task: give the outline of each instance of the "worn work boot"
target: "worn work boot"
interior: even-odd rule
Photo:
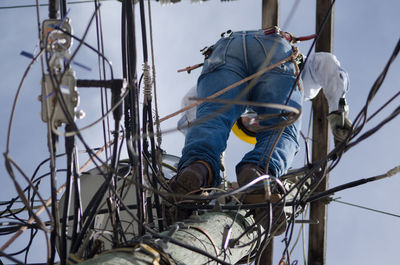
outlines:
[[[285,193],[285,189],[279,180],[274,180],[268,185],[261,185],[265,181],[261,181],[255,184],[260,186],[260,188],[256,189],[245,195],[243,203],[247,204],[258,203],[264,203],[269,200],[271,203],[275,203],[279,201]],[[239,186],[244,186],[260,176],[266,175],[263,169],[252,163],[246,163],[236,168],[237,178]],[[282,206],[274,206],[273,211],[271,232],[275,236],[279,235],[285,232],[286,228],[286,216]],[[266,208],[258,208],[253,211],[255,220],[260,222],[264,229],[267,229],[269,217]]]
[[[211,186],[212,180],[212,172],[211,168],[208,163],[201,161],[195,161],[195,162],[184,168],[177,173],[170,181],[169,186],[171,191],[176,194],[188,195],[200,192],[200,189],[204,187]],[[181,221],[187,219],[192,215],[192,211],[178,205],[183,205],[188,203],[192,205],[198,203],[195,201],[190,201],[186,200],[182,197],[178,197],[173,195],[168,198],[175,202],[174,203],[163,201],[163,221],[166,226],[170,225],[178,221]]]
[[[188,166],[184,168],[175,176],[170,180],[170,187],[173,192],[176,193],[186,194],[197,191],[200,191],[200,188],[210,186],[212,182],[212,172],[211,168],[208,163],[204,161],[199,160],[194,162]]]

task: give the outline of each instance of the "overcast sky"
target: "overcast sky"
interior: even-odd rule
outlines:
[[[159,112],[162,117],[180,108],[180,100],[187,90],[195,84],[201,70],[195,70],[191,74],[177,73],[177,69],[202,62],[202,57],[199,50],[214,43],[225,30],[259,29],[261,25],[261,0],[240,0],[229,2],[211,1],[192,4],[188,1],[164,6],[152,0],[152,14],[159,107]],[[369,90],[390,56],[400,36],[399,18],[400,2],[396,0],[355,0],[351,1],[337,0],[334,10],[334,53],[350,75],[350,90],[347,97],[350,107],[350,118],[353,119],[365,103]],[[327,264],[396,264],[399,243],[400,219],[333,202],[328,206],[328,219]],[[10,111],[20,80],[30,60],[19,55],[21,51],[36,52],[38,43],[36,12],[35,8],[0,9],[0,59],[1,86],[0,109],[0,148],[4,153]],[[36,63],[28,74],[18,102],[11,140],[10,155],[30,177],[39,162],[48,157],[45,125],[40,118],[40,104],[37,99],[41,89],[40,83],[41,73],[40,63]],[[330,187],[359,179],[381,174],[400,164],[399,154],[400,144],[398,137],[400,127],[398,119],[394,119],[376,134],[347,152],[337,167],[330,173]],[[400,175],[334,194],[344,201],[400,215],[399,199]],[[104,28],[105,55],[113,64],[115,78],[121,78],[120,3],[116,1],[107,1],[102,4],[101,14]],[[315,0],[293,1],[281,0],[281,27],[299,36],[315,33]],[[371,105],[369,114],[377,109],[399,90],[400,61],[396,59],[379,93]],[[78,122],[80,126],[91,123],[101,115],[98,89],[81,89],[81,107],[87,114],[85,119]],[[75,34],[81,37],[93,11],[93,3],[69,5],[71,22]],[[234,167],[251,146],[241,142],[232,135],[226,153],[226,161],[230,180],[235,180]],[[77,77],[82,79],[97,78],[97,55],[87,49],[82,49],[75,60],[92,68],[91,72],[75,66]],[[179,156],[184,140],[183,134],[177,132],[164,135],[162,148],[171,154]],[[4,160],[2,156],[1,171],[0,201],[6,201],[16,195],[13,185],[4,168]],[[92,147],[102,146],[101,128],[97,127],[84,133],[85,138]],[[382,120],[400,104],[397,98],[387,109],[372,120],[366,130]],[[36,244],[33,248],[29,261],[34,262],[44,261],[44,246]],[[303,133],[308,131],[310,102],[306,102],[303,118]],[[32,4],[36,1],[2,0],[0,6]],[[279,236],[275,242],[275,260],[277,265],[283,245]],[[293,166],[300,167],[304,164],[304,144]],[[178,117],[164,122],[161,129],[165,130],[175,127]],[[291,260],[303,261],[301,243],[298,247]],[[25,243],[26,237],[17,241],[10,251],[20,249]],[[89,33],[88,42],[95,46],[95,30],[93,26]],[[298,46],[303,53],[307,53],[310,43],[302,43]],[[47,7],[40,7],[42,21],[48,14]],[[295,12],[288,17],[294,3],[298,3]],[[64,182],[65,176],[61,174],[59,184]],[[5,238],[0,238],[0,246],[5,242]],[[58,149],[63,152],[63,141]],[[19,176],[20,184],[27,185]],[[63,160],[57,166],[64,168]],[[141,54],[140,42],[137,53]],[[139,57],[138,66],[142,62]]]

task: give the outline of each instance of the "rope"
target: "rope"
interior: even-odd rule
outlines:
[[[298,57],[299,53],[297,47],[295,47],[292,54],[286,58],[276,63],[257,72],[231,85],[217,92],[210,96],[203,99],[200,99],[196,102],[179,110],[164,117],[159,120],[159,124],[160,123],[171,118],[192,108],[193,108],[210,99],[213,99],[225,93],[238,86],[255,78],[260,76],[268,71],[273,69],[285,63],[290,60],[294,60]]]
[[[299,89],[299,91],[302,91],[302,89],[299,76],[300,72],[298,65],[296,61],[296,58],[292,58],[292,60],[291,60],[295,67],[297,80],[297,85]]]

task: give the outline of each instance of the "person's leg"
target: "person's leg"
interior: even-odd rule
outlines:
[[[243,199],[243,203],[262,203],[266,201],[275,202],[280,200],[286,191],[278,178],[288,169],[298,149],[298,132],[300,128],[300,120],[284,129],[281,134],[279,130],[262,130],[256,134],[257,142],[253,150],[246,154],[236,168],[238,184],[243,186],[258,178],[261,180],[252,186],[253,190],[249,191]],[[259,103],[270,103],[286,105],[301,109],[302,101],[302,95],[295,85],[295,68],[292,62],[288,62],[265,73],[257,80],[249,93],[249,100]],[[250,74],[254,73],[286,58],[292,54],[291,46],[278,35],[265,35],[261,33],[249,36],[247,40],[247,51]],[[278,206],[272,209],[273,214],[271,217],[265,208],[257,208],[254,212],[255,220],[274,235],[282,234],[286,229],[286,217],[282,207]],[[282,112],[278,109],[258,106],[251,107],[259,115],[270,114],[274,117],[258,122],[263,127],[271,127],[283,122],[284,118],[276,116]],[[268,174],[272,176],[262,176]]]
[[[266,130],[257,133],[257,142],[254,149],[245,155],[243,159],[237,168],[240,168],[243,164],[250,163],[255,164],[268,173],[278,177],[285,173],[291,164],[295,155],[298,150],[298,137],[301,123],[299,119],[293,124],[285,127],[281,135],[277,130]],[[272,70],[267,72],[261,76],[250,92],[250,100],[257,102],[272,103],[286,105],[301,109],[302,103],[302,94],[298,87],[294,85],[296,80],[295,71],[295,66],[290,61]],[[259,70],[265,59],[270,60],[266,65],[270,65],[288,57],[291,53],[291,46],[284,40],[277,36],[256,36],[247,40],[252,49],[248,49],[249,64],[255,72]],[[252,107],[259,115],[268,114],[274,114],[278,115],[281,111],[277,109],[261,107]],[[272,126],[285,121],[285,118],[280,118],[276,118],[268,119],[260,122],[260,126]],[[260,52],[255,47],[262,48]],[[268,160],[268,168],[265,167]],[[264,56],[259,56],[262,52]]]
[[[178,171],[181,171],[190,165],[197,161],[204,161],[210,165],[213,177],[212,186],[216,186],[220,183],[221,179],[219,175],[220,167],[220,155],[226,148],[226,143],[233,125],[243,111],[245,106],[241,105],[229,105],[213,102],[205,102],[197,107],[196,120],[193,125],[189,128],[185,141],[185,145],[182,151],[182,156],[178,165]],[[235,34],[233,37],[222,39],[215,45],[212,54],[205,62],[202,74],[199,78],[197,91],[200,98],[205,98],[246,77],[243,54],[242,40],[241,36]],[[243,84],[219,96],[217,99],[231,100],[237,98],[243,88],[247,84]]]
[[[301,123],[300,119],[294,123],[284,128],[280,135],[280,129],[267,130],[258,132],[256,137],[257,141],[254,149],[245,155],[242,161],[244,163],[254,163],[265,170],[266,164],[268,160],[268,168],[266,172],[278,177],[284,174],[290,166],[299,147],[298,138]],[[286,100],[289,94],[290,89],[293,85],[295,79],[290,76],[274,73],[270,73],[268,77],[264,77],[257,85],[254,90],[253,96],[255,101],[273,103],[285,105]],[[301,110],[301,96],[296,86],[291,96],[296,100],[290,100],[290,105]],[[259,122],[264,127],[273,126],[285,122],[286,118],[274,118]],[[255,107],[254,109],[259,115],[268,114],[272,114],[279,115],[279,110],[267,108]],[[272,87],[272,89],[265,89],[268,87]]]

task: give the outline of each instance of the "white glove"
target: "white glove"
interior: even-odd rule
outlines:
[[[330,113],[327,118],[329,122],[333,136],[334,136],[334,143],[336,147],[340,142],[344,141],[351,132],[352,123],[348,117],[348,110],[343,113],[337,112],[338,111],[332,112]]]

